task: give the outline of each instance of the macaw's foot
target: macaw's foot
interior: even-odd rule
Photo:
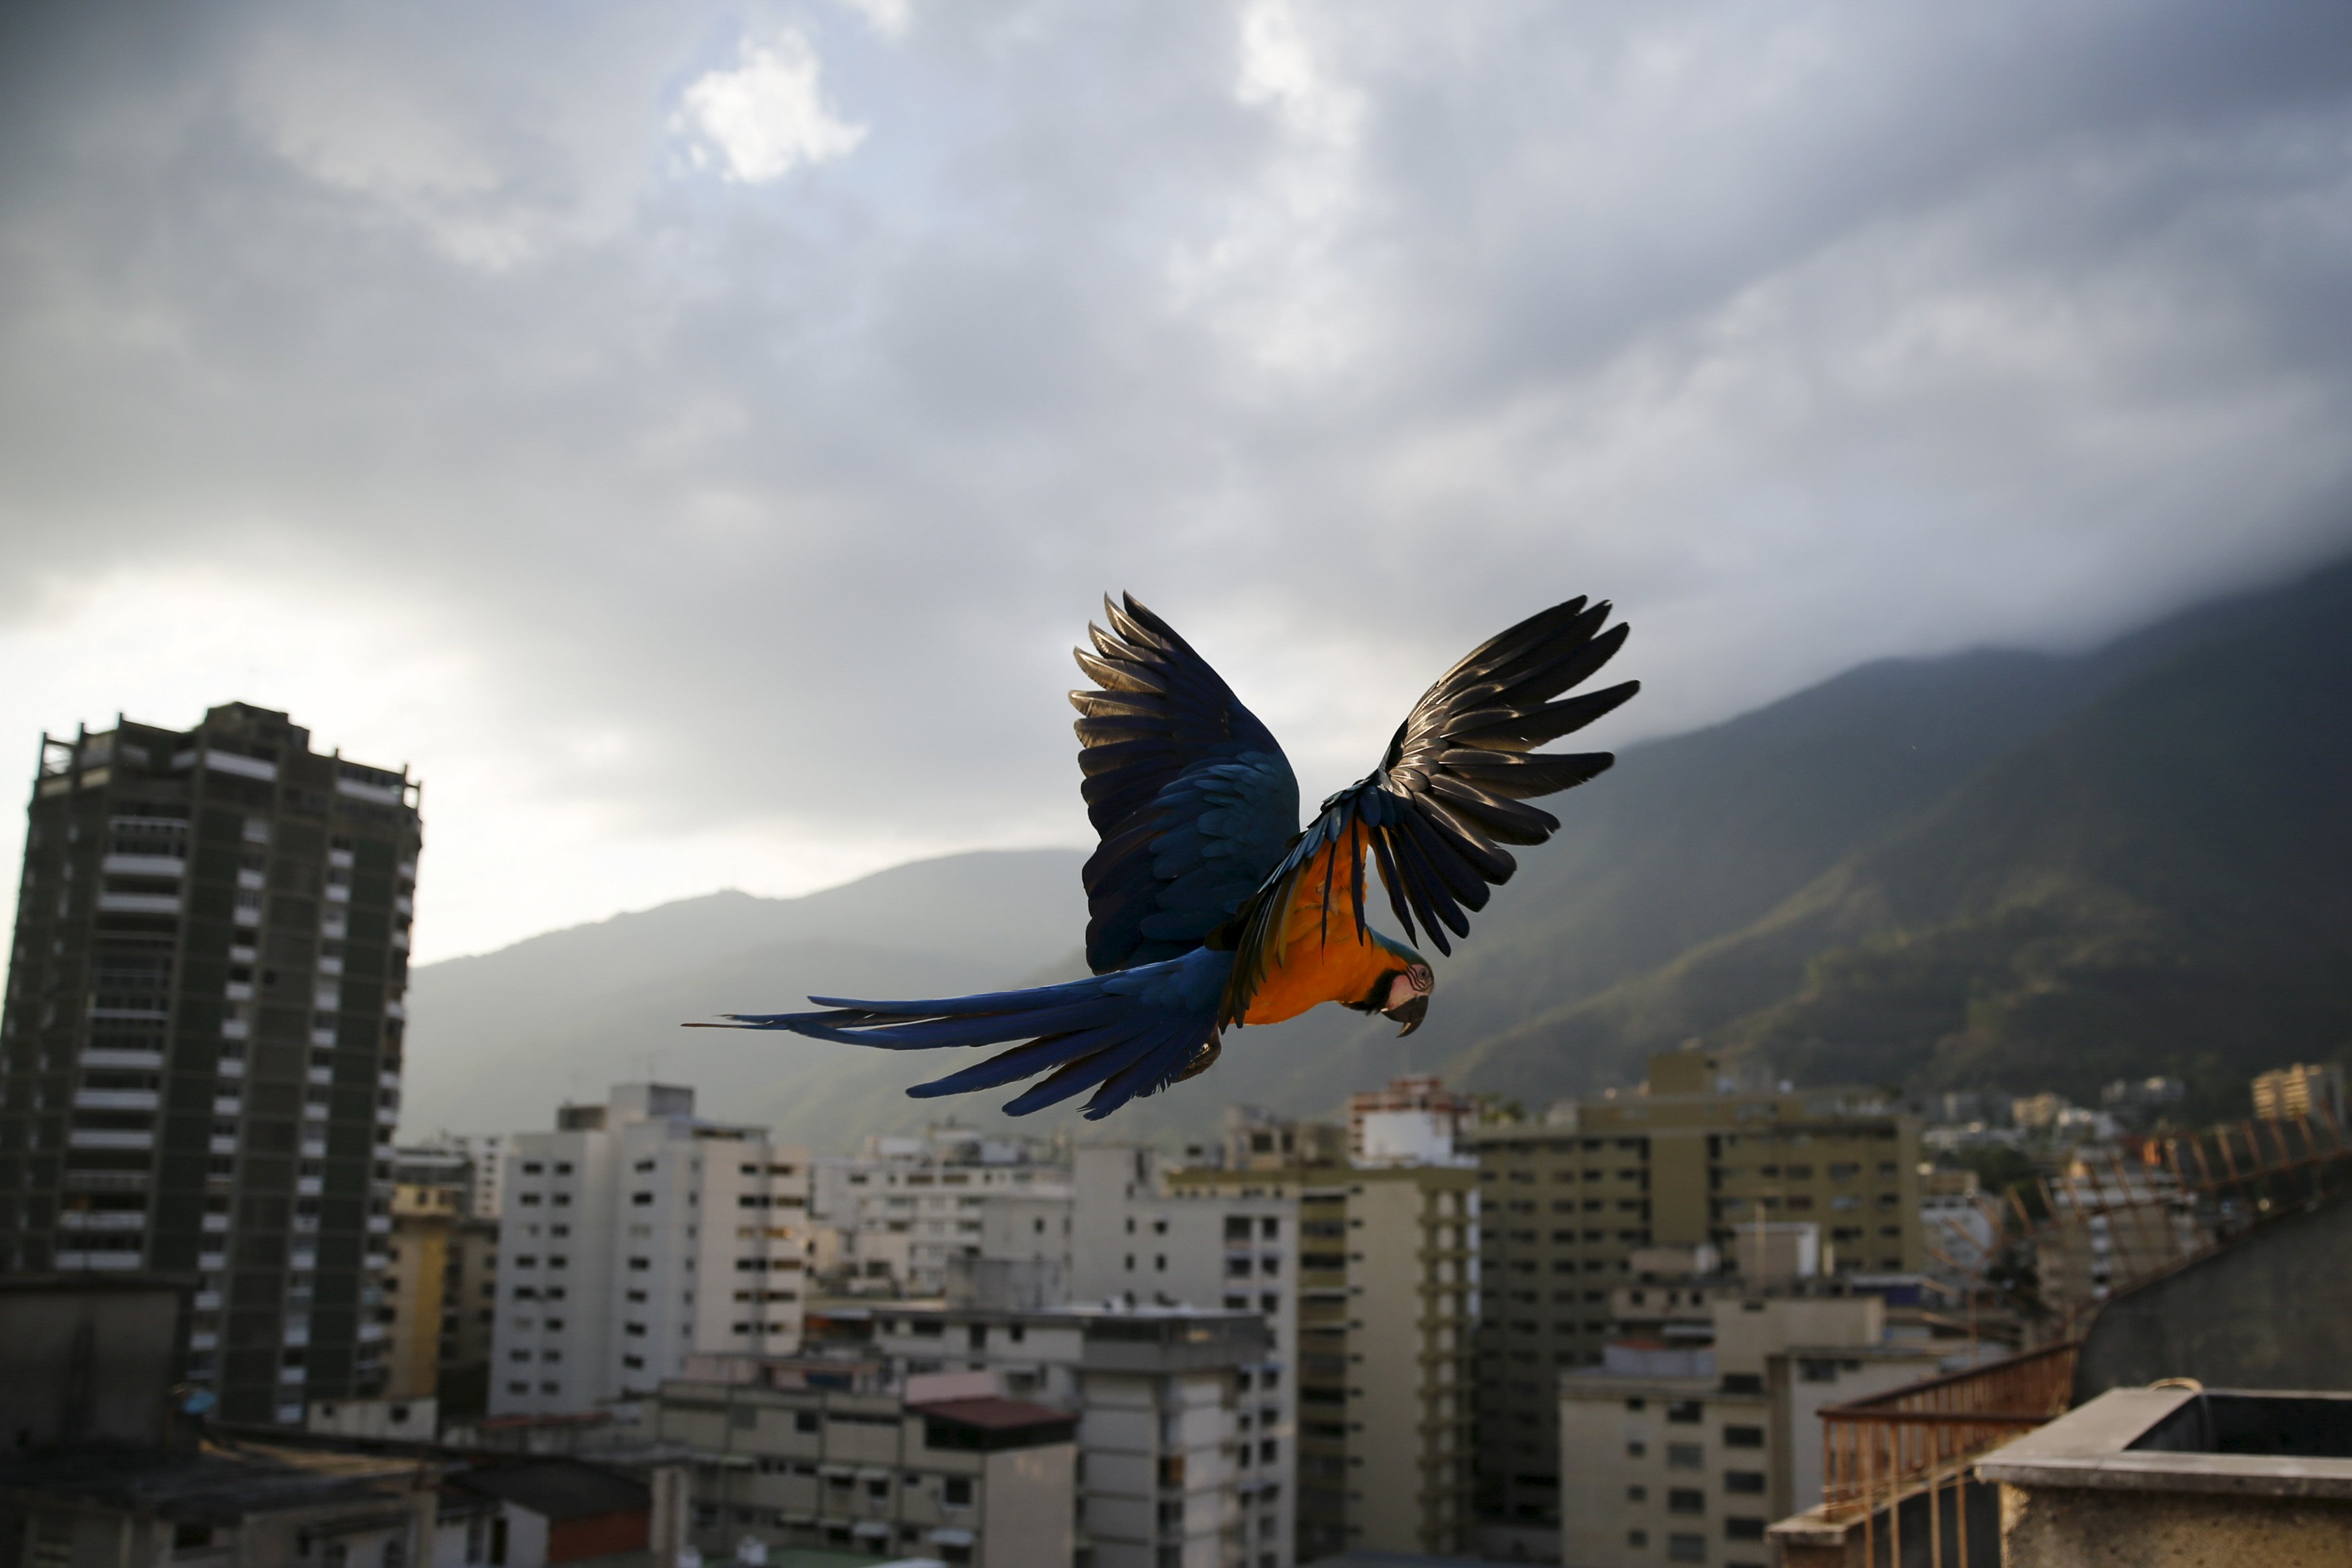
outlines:
[[[1213,1036],[1194,1054],[1172,1082],[1181,1082],[1197,1076],[1213,1065],[1221,1054],[1221,1037]]]

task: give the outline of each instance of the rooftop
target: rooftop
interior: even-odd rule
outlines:
[[[2082,1488],[2143,1492],[2188,1492],[2277,1498],[2352,1500],[2352,1394],[2305,1391],[2203,1390],[2183,1384],[2113,1390],[1980,1459],[1978,1471],[1985,1479],[2027,1488]]]
[[[646,1484],[622,1473],[572,1458],[551,1458],[508,1465],[492,1465],[467,1470],[449,1478],[450,1487],[483,1493],[551,1520],[561,1521],[644,1511],[650,1505]]]
[[[412,1457],[323,1449],[218,1437],[186,1454],[96,1444],[10,1458],[0,1464],[0,1490],[30,1491],[50,1500],[71,1499],[94,1505],[127,1509],[174,1521],[229,1524],[256,1514],[394,1497],[412,1490],[419,1475],[439,1468]]]

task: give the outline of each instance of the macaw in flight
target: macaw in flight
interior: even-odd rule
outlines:
[[[1560,823],[1526,800],[1582,784],[1612,765],[1611,753],[1539,754],[1532,748],[1586,726],[1635,695],[1637,681],[1555,701],[1605,665],[1627,637],[1625,623],[1604,629],[1612,606],[1572,598],[1502,632],[1445,672],[1417,702],[1370,775],[1330,797],[1301,830],[1297,779],[1277,741],[1199,654],[1165,622],[1128,594],[1075,657],[1097,688],[1074,692],[1084,798],[1101,841],[1086,865],[1087,978],[1037,988],[941,999],[877,1001],[811,997],[825,1011],[725,1015],[725,1027],[788,1030],[818,1039],[903,1051],[1021,1043],[908,1092],[924,1098],[992,1088],[1045,1073],[1003,1108],[1024,1115],[1092,1090],[1082,1113],[1091,1121],[1202,1071],[1218,1058],[1224,1030],[1283,1022],[1327,1001],[1420,1028],[1434,987],[1429,959],[1370,925],[1366,907],[1368,852],[1408,939],[1420,928],[1443,954],[1517,864],[1503,844],[1540,844]]]

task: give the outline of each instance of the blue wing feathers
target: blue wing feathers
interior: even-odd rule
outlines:
[[[1132,1098],[1153,1092],[1177,1074],[1216,1033],[1218,1008],[1234,955],[1196,948],[1180,957],[1054,986],[970,997],[894,1001],[812,997],[826,1011],[729,1016],[739,1027],[786,1030],[818,1039],[895,1050],[923,1050],[1020,1042],[990,1059],[908,1091],[924,1099],[999,1085],[1050,1071],[1050,1075],[1006,1105],[1008,1113],[1020,1115],[1094,1088],[1084,1114],[1097,1120]]]
[[[1273,737],[1213,670],[1171,628],[1130,597],[1105,604],[1109,631],[1089,627],[1093,647],[1077,651],[1078,664],[1101,689],[1072,693],[1081,742],[1082,794],[1102,841],[1083,873],[1090,907],[1086,955],[1097,973],[1171,958],[1193,949],[1255,894],[1297,830],[1296,779]]]

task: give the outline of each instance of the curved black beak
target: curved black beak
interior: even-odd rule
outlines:
[[[1429,997],[1425,994],[1415,994],[1399,1007],[1385,1010],[1385,1015],[1402,1023],[1399,1038],[1409,1035],[1415,1031],[1424,1021],[1428,1007]]]

